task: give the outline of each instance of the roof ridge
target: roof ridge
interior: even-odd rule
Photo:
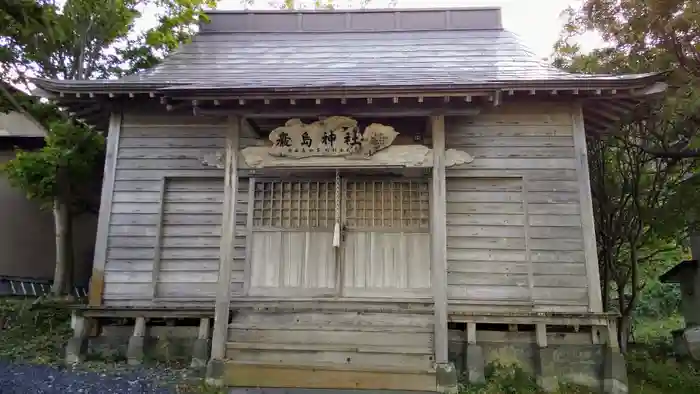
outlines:
[[[425,30],[447,30],[455,28],[463,29],[502,28],[500,7],[471,7],[473,8],[417,9],[380,9],[358,10],[302,10],[228,11],[208,13],[208,22],[200,24],[200,31],[261,32],[269,31],[284,32],[306,31],[311,32],[342,31],[383,31],[406,30],[412,31]]]
[[[205,14],[330,14],[361,13],[369,14],[374,13],[398,12],[407,13],[436,12],[459,11],[473,11],[496,10],[500,11],[503,8],[499,6],[468,6],[462,7],[456,6],[454,7],[422,8],[376,8],[354,9],[294,9],[290,10],[286,9],[271,9],[257,10],[253,9],[235,10],[214,9],[205,11]]]
[[[353,31],[273,31],[237,31],[233,30],[229,31],[224,30],[210,31],[202,31],[197,33],[197,36],[204,35],[215,35],[219,34],[223,35],[240,34],[300,34],[313,34],[317,35],[322,34],[376,34],[399,33],[414,32],[418,33],[427,32],[453,32],[468,31],[472,32],[485,31],[509,31],[501,27],[499,28],[480,28],[476,29],[472,28],[459,28],[443,29],[439,30],[435,29],[413,29],[375,30],[369,30],[363,31],[359,30]]]

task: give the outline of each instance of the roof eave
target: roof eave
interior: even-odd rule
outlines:
[[[199,92],[210,94],[238,94],[242,96],[253,94],[257,95],[266,94],[273,96],[281,94],[297,94],[306,95],[316,93],[339,92],[343,93],[376,91],[389,92],[440,92],[456,90],[460,91],[526,89],[608,89],[612,88],[625,89],[644,88],[657,82],[661,82],[665,77],[665,73],[656,73],[620,78],[613,78],[606,76],[597,77],[564,79],[516,80],[473,83],[467,84],[414,85],[386,86],[330,86],[267,87],[263,88],[247,87],[205,86],[194,84],[162,83],[151,83],[139,81],[75,81],[36,79],[32,81],[41,89],[52,94],[80,94],[84,93],[103,94],[147,93],[156,92],[168,95],[174,95],[193,94]]]

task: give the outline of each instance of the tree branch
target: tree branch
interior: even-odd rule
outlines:
[[[47,133],[47,128],[43,126],[41,122],[40,122],[16,100],[12,93],[10,92],[5,83],[0,81],[0,90],[14,108],[20,113],[24,115],[31,121],[41,130]]]

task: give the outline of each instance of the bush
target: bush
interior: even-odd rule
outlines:
[[[539,388],[534,377],[530,374],[515,366],[508,366],[496,364],[487,366],[486,375],[487,384],[483,385],[471,385],[465,386],[459,391],[463,394],[541,394],[542,392]],[[591,394],[594,392],[586,388],[574,385],[562,385],[559,391],[562,394]]]
[[[631,348],[627,356],[628,368],[630,383],[630,392],[642,394],[696,394],[700,385],[700,365],[696,362],[685,360],[677,360],[674,355],[670,346],[666,342],[653,345],[647,345]]]
[[[71,334],[70,322],[71,318],[71,313],[67,305],[56,301],[42,300],[32,300],[0,299],[0,321],[4,321],[4,328],[0,337],[0,359],[17,362],[48,364],[55,364],[62,360],[65,345]]]

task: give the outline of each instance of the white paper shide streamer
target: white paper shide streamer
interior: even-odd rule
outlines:
[[[339,172],[336,168],[335,179],[335,221],[333,237],[333,247],[338,248],[340,247],[340,238],[341,236],[340,231],[341,227],[340,223],[341,219],[340,214],[340,177]]]

